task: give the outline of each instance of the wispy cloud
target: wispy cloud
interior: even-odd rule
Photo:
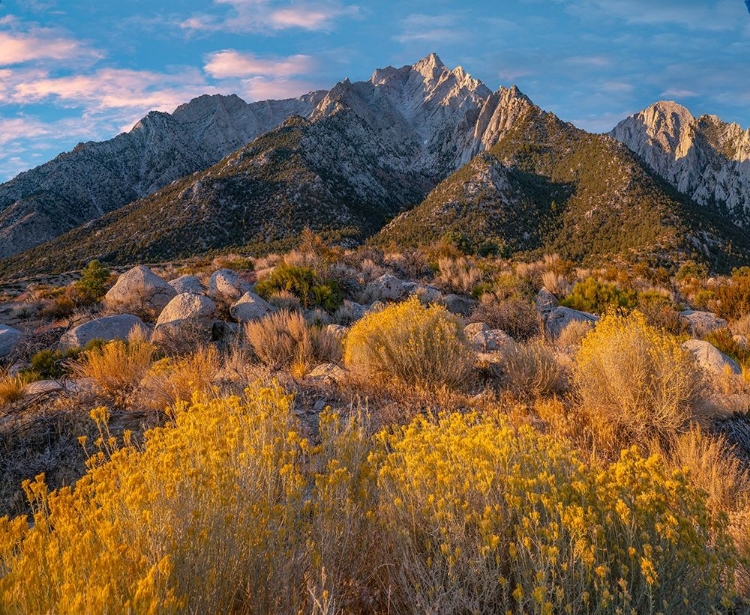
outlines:
[[[28,27],[13,18],[5,18],[0,21],[0,66],[8,66],[42,60],[68,60],[72,58],[85,56],[92,57],[101,57],[101,54],[78,41],[61,35],[54,30],[48,28]]]
[[[318,2],[296,3],[281,3],[275,0],[214,0],[214,4],[230,6],[228,14],[200,13],[182,21],[179,27],[190,32],[218,32],[222,31],[239,33],[248,32],[277,31],[296,28],[313,31],[331,31],[336,20],[347,17],[354,17],[360,14],[360,8],[356,5],[349,5],[333,0]]]
[[[467,34],[459,26],[459,18],[452,14],[431,15],[421,14],[411,14],[400,22],[400,33],[392,37],[394,41],[401,43],[412,43],[416,42],[431,43],[443,43],[461,40]]]
[[[261,76],[257,76],[244,81],[242,89],[247,100],[255,101],[273,99],[293,98],[320,88],[318,84],[309,81],[293,80],[278,78],[278,79]]]
[[[671,88],[664,91],[660,94],[661,97],[670,98],[682,98],[695,97],[699,95],[692,90],[676,88]]]
[[[284,58],[262,58],[250,53],[243,53],[233,50],[223,50],[209,55],[204,68],[207,73],[216,79],[233,78],[240,78],[254,76],[286,77],[308,73],[315,69],[316,63],[310,55],[295,55]]]

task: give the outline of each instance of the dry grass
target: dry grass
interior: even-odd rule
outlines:
[[[746,314],[741,318],[737,320],[730,323],[729,327],[733,335],[743,335],[750,338],[750,314]]]
[[[572,289],[572,286],[568,280],[564,276],[553,271],[546,271],[542,276],[542,286],[557,297],[561,298],[569,294]]]
[[[559,348],[564,350],[573,349],[577,349],[581,344],[583,340],[594,328],[593,323],[586,321],[581,321],[573,320],[561,331],[554,344]]]
[[[84,352],[80,361],[71,365],[71,370],[78,378],[92,378],[103,392],[115,399],[117,403],[124,403],[128,396],[137,386],[147,373],[152,363],[156,350],[155,346],[144,340],[140,333],[135,333],[130,336],[127,342],[118,340],[109,343],[99,348]]]
[[[23,398],[24,393],[30,381],[30,377],[23,375],[12,375],[5,373],[0,373],[0,407],[13,403]]]
[[[268,299],[269,303],[279,310],[296,311],[301,310],[301,303],[298,297],[286,290],[282,290],[271,295]]]
[[[483,322],[493,329],[501,329],[516,340],[520,341],[529,339],[539,334],[542,329],[538,315],[530,302],[520,297],[512,296],[506,299],[500,299],[486,292],[481,298],[480,302],[470,317],[470,322]]]
[[[139,396],[142,406],[155,410],[165,410],[180,401],[190,401],[194,393],[202,394],[209,392],[215,384],[222,366],[220,355],[214,346],[206,346],[194,353],[185,357],[175,359],[167,358],[152,365],[144,379],[139,390]]]
[[[245,325],[245,334],[255,354],[261,362],[274,369],[294,367],[296,375],[303,375],[317,362],[338,362],[341,358],[341,344],[337,337],[328,331],[307,324],[304,317],[297,312],[281,311]]]
[[[534,398],[562,392],[565,388],[566,380],[564,371],[558,362],[554,352],[539,341],[534,341],[527,344],[516,345],[509,353],[504,364],[507,385],[516,395]]]
[[[483,273],[472,260],[462,257],[457,259],[449,258],[440,258],[438,262],[439,274],[436,280],[441,286],[454,292],[459,292],[468,294],[483,280]]]

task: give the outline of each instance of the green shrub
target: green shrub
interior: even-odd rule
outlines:
[[[631,289],[623,290],[614,285],[600,282],[592,276],[575,285],[570,295],[563,299],[560,303],[564,306],[581,311],[602,314],[613,308],[633,309],[637,302],[637,293]]]
[[[435,305],[423,306],[415,296],[406,301],[367,315],[353,326],[345,339],[345,363],[353,371],[369,379],[396,378],[405,383],[427,387],[449,386],[458,387],[465,383],[473,364],[473,356],[467,345],[460,322],[442,306]]]
[[[107,290],[107,282],[109,281],[111,274],[110,270],[103,266],[98,260],[94,259],[81,271],[81,278],[77,281],[76,286],[81,290],[83,295],[92,303],[101,299],[105,294]]]
[[[269,298],[273,295],[285,291],[291,293],[297,297],[304,308],[320,307],[330,312],[335,311],[343,302],[343,292],[335,281],[322,279],[312,268],[290,265],[283,262],[275,268],[271,274],[256,285],[256,292],[265,298]]]

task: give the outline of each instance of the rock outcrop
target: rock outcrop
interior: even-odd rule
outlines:
[[[139,264],[120,276],[115,284],[106,294],[104,298],[104,303],[108,310],[120,313],[132,313],[150,319],[155,319],[164,308],[177,294],[174,288],[161,278],[153,273],[148,267]]]

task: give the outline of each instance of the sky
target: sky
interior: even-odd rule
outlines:
[[[742,0],[515,0],[457,1],[447,0],[83,0],[0,0],[0,181],[4,181],[86,141],[108,139],[128,129],[150,110],[173,111],[178,105],[204,93],[236,94],[248,101],[297,96],[315,89],[327,89],[347,77],[353,81],[368,79],[375,68],[410,64],[435,51],[450,68],[459,65],[492,89],[515,84],[538,105],[588,131],[603,132],[612,129],[618,121],[658,100],[676,100],[696,115],[707,113],[750,127],[750,4]]]

